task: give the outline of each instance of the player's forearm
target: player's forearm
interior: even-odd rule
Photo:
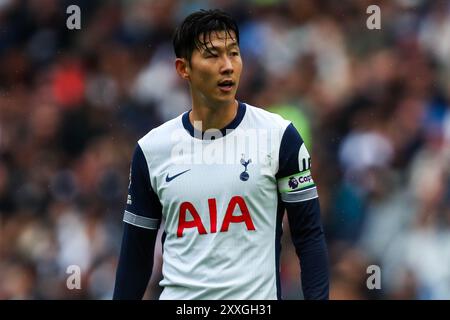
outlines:
[[[305,299],[314,299],[321,300],[328,299],[329,295],[329,276],[328,253],[322,226],[320,219],[320,206],[317,198],[309,201],[292,204],[286,204],[291,232],[293,242],[300,260],[302,284],[303,292]]]
[[[142,299],[152,272],[153,264],[155,241],[156,243],[157,230],[151,230],[138,227],[125,223],[121,251],[116,276],[116,280],[113,297],[114,300],[137,300]]]
[[[305,300],[327,300],[329,297],[329,281],[328,258],[327,250],[325,240],[322,238],[315,241],[312,241],[303,246],[300,257],[301,273],[302,287]]]

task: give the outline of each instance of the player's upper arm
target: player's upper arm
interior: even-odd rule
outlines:
[[[150,176],[146,159],[142,150],[139,144],[137,144],[132,159],[130,171],[130,179],[128,189],[128,194],[126,207],[123,220],[125,222],[142,228],[158,230],[161,221],[162,209],[160,202],[150,183]]]
[[[291,123],[286,129],[283,135],[280,147],[279,160],[279,168],[276,175],[278,186],[278,190],[281,195],[283,202],[290,203],[300,202],[310,200],[318,197],[317,190],[311,175],[311,159],[308,151],[299,133]]]

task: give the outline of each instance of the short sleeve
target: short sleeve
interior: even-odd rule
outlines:
[[[140,227],[148,229],[158,229],[161,221],[162,209],[160,202],[150,183],[150,176],[146,159],[140,146],[137,143],[133,156],[130,169],[128,192],[126,207],[123,220],[125,222]]]
[[[317,189],[311,174],[311,158],[307,149],[299,133],[291,123],[287,127],[283,135],[280,146],[279,161],[279,168],[276,175],[279,193],[281,194],[282,201],[290,203],[300,202],[310,200],[318,197]]]

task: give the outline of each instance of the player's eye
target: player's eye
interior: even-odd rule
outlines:
[[[231,54],[233,56],[239,56],[239,52],[237,51],[232,51]]]

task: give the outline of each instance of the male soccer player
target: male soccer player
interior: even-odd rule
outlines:
[[[132,161],[127,203],[124,215],[124,231],[113,299],[142,299],[152,271],[155,243],[160,223],[164,220],[163,251],[163,274],[161,299],[281,299],[279,271],[283,214],[286,209],[293,242],[300,260],[303,294],[306,299],[328,299],[329,283],[327,252],[321,221],[317,190],[310,173],[310,157],[300,136],[291,123],[278,116],[235,99],[243,64],[239,50],[239,31],[236,22],[227,14],[218,10],[201,10],[188,16],[176,31],[173,41],[176,56],[175,65],[178,75],[189,83],[192,102],[191,110],[151,131],[137,142]],[[254,139],[252,144],[244,143],[250,138]]]

